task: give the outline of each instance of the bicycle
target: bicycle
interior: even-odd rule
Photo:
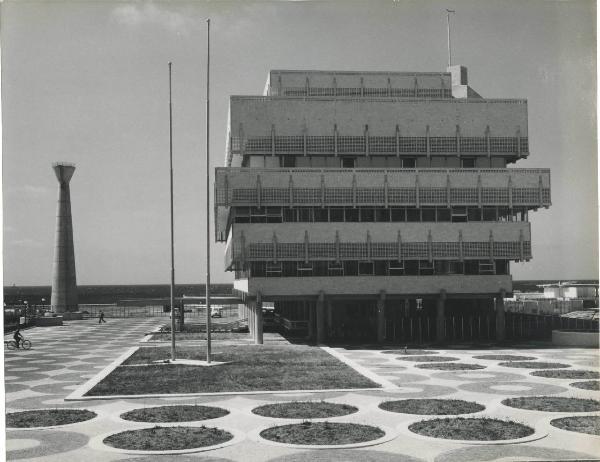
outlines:
[[[17,343],[13,340],[7,340],[9,341],[4,341],[4,343],[8,350],[13,350],[17,349]],[[21,349],[22,348],[28,351],[31,347],[31,341],[25,339],[20,342]]]

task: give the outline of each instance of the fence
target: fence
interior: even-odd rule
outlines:
[[[88,317],[99,317],[100,311],[104,312],[105,318],[153,317],[170,317],[170,312],[169,308],[165,309],[165,305],[128,306],[110,305],[80,305],[79,308]],[[185,304],[185,318],[206,317],[206,306],[195,304]],[[223,317],[228,317],[237,316],[237,305],[211,305],[212,308],[219,308]]]

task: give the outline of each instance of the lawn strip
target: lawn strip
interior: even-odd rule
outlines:
[[[389,412],[424,415],[453,415],[473,413],[484,410],[485,406],[477,403],[460,400],[444,399],[402,399],[404,400],[387,401],[380,404],[379,408]]]
[[[600,416],[574,416],[572,417],[566,417],[553,420],[549,423],[553,426],[564,430],[581,433],[600,436]]]
[[[343,404],[331,403],[322,401],[318,402],[307,402],[293,401],[293,402],[269,404],[257,407],[252,409],[252,413],[265,417],[295,419],[307,419],[328,418],[347,415],[359,411],[356,407]]]
[[[218,418],[228,415],[229,411],[217,407],[194,405],[170,405],[135,409],[122,414],[120,417],[125,420],[140,422],[149,422],[153,423],[170,422],[184,422],[205,420]]]
[[[379,428],[371,426],[349,423],[311,422],[302,422],[304,423],[272,427],[261,432],[260,436],[271,441],[282,443],[302,445],[334,445],[355,444],[375,440],[385,436],[385,432]]]
[[[449,418],[426,420],[412,424],[408,427],[410,431],[422,435],[436,438],[447,439],[475,441],[488,441],[509,440],[521,438],[534,434],[534,429],[530,427],[515,422],[486,418],[458,418]]]
[[[600,401],[589,399],[548,396],[533,396],[531,397],[526,397],[508,398],[502,401],[502,404],[511,407],[521,409],[549,412],[585,412],[600,411]]]
[[[103,440],[104,444],[121,449],[147,451],[161,451],[182,450],[212,446],[224,443],[232,439],[233,435],[221,429],[204,427],[161,427],[157,426],[152,428],[126,431],[114,434],[107,437]]]

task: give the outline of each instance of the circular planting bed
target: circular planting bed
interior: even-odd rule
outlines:
[[[95,412],[77,409],[49,409],[47,410],[31,410],[8,413],[6,416],[6,426],[12,428],[28,428],[47,427],[72,424],[89,420],[97,416]]]
[[[379,428],[371,426],[351,423],[307,422],[303,423],[272,427],[259,433],[261,437],[274,442],[299,445],[341,445],[361,443],[376,440],[385,436],[385,432]]]
[[[140,422],[150,422],[154,423],[165,422],[184,422],[205,420],[218,418],[229,414],[229,411],[216,407],[193,405],[170,405],[168,406],[163,406],[137,409],[121,414],[121,418],[125,420]]]
[[[550,412],[591,412],[600,410],[600,401],[591,399],[587,399],[564,397],[540,396],[528,397],[509,398],[502,401],[503,405],[515,408],[530,410]]]
[[[150,428],[126,431],[114,434],[107,437],[102,442],[109,446],[120,449],[146,451],[166,451],[181,450],[213,446],[227,442],[233,438],[233,434],[217,428],[199,427],[184,427],[180,426],[168,427],[163,427],[158,426]]]
[[[428,355],[439,354],[437,353],[439,352],[435,351],[416,349],[407,349],[405,350],[390,350],[384,351],[381,353],[386,354],[410,355]]]
[[[403,357],[401,356],[395,359],[406,361],[421,362],[441,362],[458,361],[459,358],[444,356],[432,356],[422,355],[424,356],[416,355],[408,355]]]
[[[515,368],[543,369],[556,369],[572,367],[569,365],[560,363],[556,363],[537,361],[511,361],[509,362],[502,362],[498,364],[501,366]]]
[[[535,371],[530,373],[530,375],[549,378],[566,379],[600,379],[600,373],[595,371],[581,370],[543,370],[541,371]]]
[[[458,440],[481,441],[486,441],[509,440],[527,437],[534,433],[534,429],[525,425],[514,422],[487,418],[447,418],[427,420],[421,421],[410,425],[408,429],[413,432],[422,435],[437,438]]]
[[[265,417],[293,419],[307,419],[328,418],[342,416],[357,412],[358,408],[349,405],[325,402],[308,402],[294,401],[286,403],[278,403],[265,405],[252,409],[252,413]]]
[[[486,366],[476,364],[458,363],[432,363],[430,364],[420,364],[416,365],[417,368],[426,369],[430,369],[450,371],[459,370],[474,370],[485,369]]]
[[[600,436],[600,416],[575,416],[571,417],[566,417],[552,420],[550,424],[555,427],[569,431]]]
[[[474,359],[487,360],[513,361],[526,361],[535,360],[535,357],[528,356],[524,356],[505,354],[488,354],[490,355],[473,356]]]
[[[428,415],[455,415],[473,413],[484,410],[485,406],[477,403],[460,400],[442,399],[403,399],[405,400],[389,401],[379,404],[379,408],[390,412],[411,414]]]
[[[575,382],[570,384],[571,387],[573,387],[581,389],[599,391],[600,389],[600,381],[596,380],[591,380],[593,381]]]

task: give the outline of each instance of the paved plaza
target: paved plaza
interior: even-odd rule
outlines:
[[[100,325],[93,320],[67,322],[64,326],[31,329],[23,332],[33,345],[30,351],[5,351],[6,412],[34,409],[77,408],[95,411],[99,417],[81,423],[41,430],[6,430],[7,460],[66,461],[248,461],[291,462],[350,461],[371,462],[412,461],[457,462],[496,460],[590,460],[600,454],[600,437],[565,431],[551,426],[550,420],[569,415],[596,415],[600,413],[560,413],[523,410],[506,407],[500,403],[506,397],[548,395],[600,399],[600,392],[574,388],[568,384],[579,381],[530,376],[532,370],[502,367],[499,360],[475,359],[474,356],[493,354],[515,354],[535,357],[537,361],[559,362],[571,365],[570,369],[598,371],[598,349],[563,349],[434,349],[439,355],[458,358],[458,362],[486,366],[478,370],[443,371],[417,368],[418,362],[399,360],[397,355],[370,348],[333,348],[333,353],[389,385],[387,389],[340,392],[206,396],[162,398],[137,398],[64,401],[65,397],[104,369],[129,348],[142,344],[145,334],[165,322],[164,318],[131,318],[127,319],[111,319]],[[201,404],[222,407],[230,411],[229,415],[208,421],[181,424],[221,428],[235,435],[234,444],[216,450],[177,455],[139,455],[120,452],[103,445],[101,440],[109,434],[130,429],[147,428],[154,425],[121,420],[118,415],[133,409],[166,404]],[[310,450],[275,445],[259,440],[258,430],[292,421],[262,417],[251,413],[251,409],[262,404],[298,400],[322,400],[357,406],[360,412],[328,420],[376,425],[385,429],[394,437],[382,444],[354,449],[332,449]],[[473,415],[513,420],[534,427],[535,435],[518,444],[466,444],[412,434],[407,428],[409,424],[430,417],[387,412],[377,408],[380,402],[391,399],[439,397],[475,401],[486,406],[485,410]],[[283,341],[274,333],[264,340]]]

